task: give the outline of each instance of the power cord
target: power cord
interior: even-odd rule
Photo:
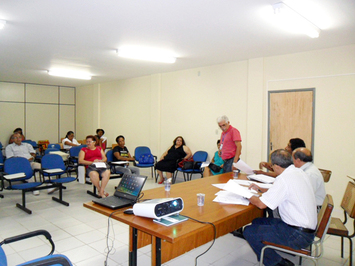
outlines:
[[[216,228],[214,224],[210,222],[206,222],[200,221],[198,220],[185,215],[182,215],[194,221],[204,224],[209,224],[213,226],[214,232],[214,236],[213,240],[211,244],[208,248],[207,250],[206,250],[202,253],[198,255],[195,259],[195,266],[197,266],[197,259],[206,253],[211,249],[215,242],[216,236]]]
[[[108,265],[107,260],[108,262],[108,257],[112,250],[114,250],[114,243],[115,237],[113,223],[111,221],[112,215],[116,213],[123,211],[121,209],[119,210],[114,211],[109,215],[108,219],[108,223],[106,239],[106,247],[105,251],[107,252],[106,255],[105,261],[104,262],[104,266],[106,266]],[[111,239],[109,238],[110,232],[110,224],[111,224],[113,235],[113,237]],[[111,240],[111,246],[109,246],[109,240]]]

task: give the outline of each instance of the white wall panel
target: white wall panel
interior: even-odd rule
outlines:
[[[60,104],[74,104],[75,102],[75,88],[67,87],[60,87]]]
[[[24,84],[16,83],[0,82],[0,101],[7,101],[24,102]]]
[[[60,108],[60,116],[59,114],[60,120],[59,118],[60,124],[59,122],[60,129],[59,131],[60,133],[58,141],[59,143],[60,139],[65,137],[67,132],[70,131],[74,131],[75,129],[75,118],[74,120],[75,114],[75,107],[73,106],[65,105],[61,105]]]
[[[56,86],[49,86],[39,85],[27,84],[26,87],[26,100],[27,102],[48,103],[58,103],[58,87]]]
[[[14,129],[19,127],[23,129],[25,124],[24,117],[24,103],[14,103],[0,102],[0,123],[1,127],[0,134],[0,140],[4,146],[8,144],[8,141]],[[24,134],[27,138],[26,134],[26,131],[23,131]]]

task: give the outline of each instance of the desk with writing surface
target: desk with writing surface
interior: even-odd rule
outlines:
[[[181,214],[201,221],[213,223],[216,227],[216,236],[217,238],[244,226],[249,223],[255,218],[263,216],[263,211],[252,205],[247,206],[228,204],[213,202],[215,195],[219,190],[211,184],[225,183],[232,178],[232,172],[220,175],[212,176],[172,185],[170,191],[166,193],[164,186],[157,188],[144,191],[144,199],[181,197],[184,202],[184,208]],[[152,243],[151,259],[152,257],[152,265],[156,266],[168,261],[210,241],[214,239],[214,230],[212,226],[208,224],[202,224],[192,220],[188,220],[178,224],[168,227],[154,223],[152,219],[125,214],[120,210],[112,215],[112,218],[124,223],[130,226],[129,255],[129,266],[137,265],[137,249]],[[96,204],[92,202],[87,202],[83,206],[108,216],[113,212],[113,210]],[[197,193],[205,193],[205,206],[197,206]],[[240,174],[240,178],[245,178],[245,176]]]

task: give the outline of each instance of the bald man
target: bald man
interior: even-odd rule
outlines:
[[[294,164],[297,168],[301,168],[308,176],[312,185],[315,194],[317,206],[318,211],[319,211],[323,203],[326,193],[324,184],[324,180],[322,175],[318,168],[312,163],[313,159],[312,153],[309,149],[305,148],[298,148],[293,151],[292,155]]]

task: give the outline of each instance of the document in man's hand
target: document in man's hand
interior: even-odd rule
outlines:
[[[242,160],[240,159],[237,163],[233,163],[233,166],[240,170],[242,172],[246,173],[248,175],[253,175],[254,173],[253,169]]]
[[[248,175],[247,177],[249,180],[253,180],[258,181],[263,183],[267,183],[269,184],[274,183],[275,179],[275,178],[265,175],[261,174],[256,175],[256,174],[252,175]]]

